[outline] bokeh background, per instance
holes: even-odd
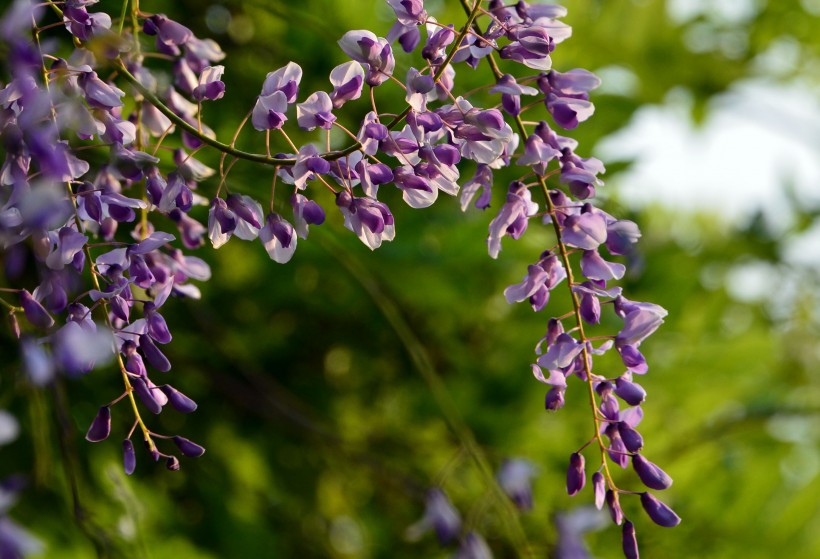
[[[200,403],[195,415],[166,414],[153,419],[156,432],[182,434],[206,446],[209,452],[171,474],[139,452],[137,472],[129,478],[122,473],[118,436],[131,426],[126,407],[115,407],[113,439],[97,445],[82,438],[98,407],[120,393],[122,380],[109,368],[36,392],[18,381],[15,347],[4,337],[0,405],[15,412],[22,425],[22,437],[0,450],[0,473],[29,472],[29,486],[11,516],[46,544],[42,557],[275,558],[449,558],[430,534],[411,542],[406,529],[421,517],[426,488],[442,485],[470,526],[484,534],[497,557],[514,557],[508,514],[486,482],[486,473],[513,456],[537,464],[534,510],[516,517],[539,557],[556,556],[557,519],[585,515],[592,500],[590,488],[571,499],[563,488],[568,456],[590,436],[582,385],[571,385],[565,409],[551,415],[543,411],[544,390],[528,370],[548,317],[564,311],[556,292],[548,314],[505,303],[502,293],[552,241],[535,227],[520,242],[507,241],[497,262],[486,256],[485,234],[509,179],[497,181],[493,209],[461,213],[457,200],[445,197],[428,210],[411,210],[386,188],[383,197],[396,214],[397,239],[373,253],[344,228],[329,196],[317,194],[329,215],[284,267],[270,261],[260,244],[233,240],[220,250],[199,250],[214,270],[200,301],[178,301],[164,307],[175,341],[166,348],[174,365],[168,379]],[[644,421],[645,455],[668,471],[676,483],[662,496],[684,519],[674,530],[653,526],[634,499],[622,498],[629,516],[635,520],[643,557],[820,557],[820,366],[818,264],[820,260],[820,3],[815,0],[574,0],[565,2],[575,35],[554,53],[555,69],[589,68],[604,77],[593,118],[573,132],[582,153],[600,156],[609,167],[600,196],[607,212],[638,222],[644,235],[623,287],[629,299],[654,302],[670,310],[665,324],[642,348],[650,363]],[[393,13],[379,0],[225,1],[141,0],[144,12],[163,12],[225,48],[227,96],[206,108],[205,119],[221,137],[229,137],[253,103],[266,73],[294,60],[304,68],[302,94],[328,87],[328,71],[345,60],[335,41],[347,30],[364,28],[386,35]],[[232,190],[266,197],[272,172],[239,162],[228,177]],[[583,535],[592,558],[620,558],[620,531],[607,522]],[[461,24],[464,18],[457,0],[426,1],[427,9],[441,21]],[[485,67],[458,70],[460,92],[482,84],[490,74]],[[67,474],[76,477],[84,513],[73,510]],[[402,107],[398,88],[377,94],[384,107]],[[350,125],[368,110],[363,101],[340,119]],[[239,146],[260,150],[260,139],[245,133]],[[640,488],[631,471],[622,473],[623,486]],[[106,0],[95,6],[117,14],[120,4]],[[54,420],[64,405],[70,429]],[[202,160],[216,166],[219,158],[205,150]],[[412,62],[399,55],[399,69]]]

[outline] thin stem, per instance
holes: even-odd
[[[129,4],[129,0],[123,0],[122,7],[118,25],[118,34],[121,35],[123,34],[123,28],[127,13],[127,9]]]

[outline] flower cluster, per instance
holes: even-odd
[[[287,263],[312,226],[321,226],[328,210],[314,200],[316,187],[331,190],[345,226],[372,250],[396,237],[394,214],[378,197],[380,188],[394,186],[410,208],[434,205],[441,193],[460,197],[461,207],[489,208],[493,197],[494,171],[520,166],[522,175],[507,186],[503,203],[489,225],[488,252],[497,259],[505,237],[520,239],[532,220],[552,229],[556,241],[529,266],[523,281],[504,291],[508,302],[528,301],[536,312],[547,308],[551,293],[564,282],[573,312],[549,320],[532,373],[548,386],[546,408],[562,408],[569,377],[576,376],[589,390],[594,437],[571,456],[566,488],[572,496],[586,486],[584,448],[591,443],[600,449],[601,464],[592,481],[597,506],[608,505],[616,524],[622,524],[626,557],[637,557],[634,525],[621,513],[618,488],[607,464],[630,464],[648,489],[667,489],[672,479],[640,453],[644,444],[637,430],[645,392],[632,378],[648,371],[639,345],[659,327],[666,312],[656,305],[629,301],[610,282],[624,277],[625,265],[603,258],[626,254],[641,235],[634,223],[616,218],[592,205],[604,168],[599,159],[579,157],[575,140],[557,134],[546,120],[527,124],[520,115],[539,109],[560,128],[573,129],[594,113],[588,94],[600,82],[582,68],[561,72],[552,69],[552,51],[571,34],[561,6],[461,0],[468,18],[463,27],[442,24],[426,12],[422,0],[387,0],[397,19],[385,38],[367,30],[348,31],[337,43],[349,60],[331,70],[328,91],[300,92],[303,69],[293,61],[267,74],[252,108],[229,144],[219,141],[203,119],[207,105],[226,96],[221,47],[164,15],[133,10],[126,22],[92,10],[93,0],[49,4],[74,46],[69,57],[52,55],[40,38],[47,28],[45,7],[29,0],[16,0],[1,20],[0,39],[8,45],[7,80],[0,91],[0,130],[6,155],[0,173],[0,232],[8,284],[1,299],[19,340],[25,372],[32,384],[48,384],[57,373],[77,377],[113,359],[121,374],[124,392],[100,408],[85,437],[96,443],[112,434],[112,407],[126,400],[133,415],[122,439],[125,472],[131,474],[138,464],[132,439],[141,438],[149,456],[174,471],[181,466],[178,456],[199,457],[206,449],[182,436],[155,433],[142,413],[194,412],[196,403],[159,377],[173,367],[161,347],[173,340],[161,310],[174,297],[199,298],[196,282],[210,278],[208,265],[186,252],[209,242],[216,249],[233,239],[258,240],[274,262]],[[460,536],[460,517],[441,492],[433,491],[419,528],[433,527],[443,545],[460,541],[459,557],[491,557],[487,544],[475,531]],[[273,167],[273,187],[265,210],[257,192],[230,192],[225,178],[238,159]],[[456,65],[474,68],[488,63],[495,81],[487,92],[499,106],[484,108],[455,90]],[[293,125],[326,136],[338,126],[351,138],[349,145],[333,150],[292,143],[285,127]],[[275,155],[244,152],[234,146],[247,120],[271,144],[272,133],[289,147]],[[529,469],[508,464],[498,480],[520,508],[530,508]],[[379,110],[372,89],[396,82],[405,90],[406,107],[400,112]],[[624,327],[595,347],[583,327],[601,323],[603,308],[611,308]],[[655,523],[673,527],[680,519],[648,491],[640,501]],[[362,97],[371,99],[357,130],[349,131],[337,122],[337,113]],[[625,370],[614,377],[593,373],[593,357],[617,350]],[[206,146],[222,153],[219,175],[193,156]],[[407,53],[420,52],[417,65],[398,70],[394,44]],[[22,269],[33,260],[40,280],[26,286]],[[190,210],[207,205],[207,223],[199,223]],[[476,166],[470,180],[461,178],[468,161]],[[162,55],[147,65],[146,49]],[[512,75],[516,66],[531,75]],[[535,101],[522,107],[521,95]]]

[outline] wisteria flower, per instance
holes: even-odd
[[[297,105],[297,121],[300,127],[306,130],[311,131],[318,127],[329,130],[337,118],[332,113],[333,106],[331,99],[327,93],[321,91],[312,94],[306,101]]]
[[[370,31],[364,30],[348,31],[338,42],[343,51],[354,60],[366,66],[366,82],[372,86],[378,86],[392,75],[395,65],[395,60],[389,43],[386,39],[378,37]]]
[[[386,205],[370,198],[364,197],[359,198],[352,196],[347,190],[343,190],[337,194],[336,203],[343,215],[345,227],[354,232],[360,240],[373,250],[379,247],[383,241],[391,241],[395,236],[394,218]]]
[[[330,81],[334,88],[330,96],[331,101],[334,109],[340,108],[348,101],[358,99],[361,95],[364,82],[365,73],[360,63],[354,61],[350,61],[334,68],[331,72],[330,77]]]
[[[272,213],[267,216],[264,226],[259,230],[259,238],[271,258],[276,262],[282,264],[287,263],[292,257],[295,251],[297,243],[297,236],[293,226],[276,213]]]
[[[399,22],[405,25],[421,25],[427,19],[428,15],[424,8],[423,0],[386,0],[394,11]]]
[[[530,192],[522,183],[512,182],[509,188],[506,201],[498,215],[494,218],[489,227],[488,247],[489,255],[496,259],[501,248],[501,237],[508,235],[515,239],[519,238],[527,228],[529,217],[535,215],[538,210],[538,205],[532,201]]]
[[[252,112],[252,124],[254,128],[261,131],[273,129],[274,130],[280,129],[287,120],[286,112],[288,108],[287,97],[285,93],[281,91],[276,91],[268,95],[260,95],[257,99]]]
[[[262,91],[260,96],[268,96],[278,92],[284,93],[287,104],[294,103],[298,95],[299,87],[303,73],[302,68],[297,64],[290,61],[287,65],[272,72],[268,73],[262,87]]]
[[[192,94],[193,98],[197,100],[216,100],[222,98],[225,92],[225,84],[220,80],[225,69],[221,64],[216,66],[209,66],[204,69],[198,81],[198,85],[193,89]]]

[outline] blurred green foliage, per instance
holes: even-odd
[[[404,530],[422,515],[424,490],[441,483],[472,526],[485,535],[498,558],[514,556],[501,508],[456,435],[427,379],[434,373],[492,467],[508,457],[524,457],[538,465],[534,510],[518,518],[539,557],[549,556],[556,537],[554,515],[591,505],[591,489],[571,499],[564,492],[568,455],[592,435],[583,386],[571,384],[564,411],[543,413],[544,389],[529,374],[533,348],[551,316],[566,311],[562,293],[555,292],[547,314],[505,303],[502,293],[552,241],[535,227],[517,244],[506,240],[499,260],[488,259],[484,238],[493,211],[460,213],[457,200],[441,199],[432,209],[413,211],[385,189],[384,198],[396,215],[398,237],[373,254],[342,226],[329,195],[317,195],[330,214],[327,224],[313,228],[288,266],[271,263],[259,244],[234,240],[218,251],[199,251],[213,268],[213,280],[202,285],[203,301],[176,301],[165,308],[175,340],[166,350],[174,366],[167,379],[200,403],[196,414],[152,417],[152,430],[184,435],[206,446],[209,452],[170,474],[138,450],[138,471],[129,478],[122,473],[118,437],[133,421],[125,406],[115,406],[113,440],[93,445],[81,439],[98,406],[120,394],[122,382],[111,368],[37,393],[20,382],[10,343],[5,339],[0,405],[17,413],[26,436],[2,450],[2,474],[30,471],[32,482],[12,516],[48,544],[44,557],[86,558],[105,548],[110,557],[196,558],[239,557],[361,558],[448,557],[431,536],[409,543]],[[715,215],[686,215],[660,206],[627,216],[616,192],[605,192],[610,213],[638,221],[644,236],[623,290],[630,299],[658,303],[671,311],[664,327],[643,346],[652,369],[640,381],[649,393],[641,430],[647,442],[646,456],[670,472],[676,484],[662,496],[685,519],[677,529],[657,528],[639,510],[637,499],[622,498],[645,557],[820,557],[819,360],[816,273],[784,263],[783,246],[797,230],[774,234],[757,222],[732,227]],[[748,16],[731,18],[706,1],[701,12],[674,22],[664,1],[567,1],[575,36],[557,49],[556,68],[620,69],[623,92],[595,96],[596,116],[573,133],[587,154],[599,139],[623,127],[638,106],[661,102],[671,89],[684,86],[695,98],[693,118],[702,119],[711,98],[741,79],[762,74],[761,58],[780,44],[797,44],[797,62],[774,78],[787,81],[818,67],[817,2],[739,2],[752,8]],[[366,28],[385,35],[392,13],[378,0],[275,2],[256,0],[215,2],[142,0],[142,10],[165,13],[191,27],[199,37],[213,36],[226,50],[226,98],[206,108],[206,121],[226,139],[254,101],[266,73],[292,60],[304,67],[303,93],[327,88],[329,69],[345,60],[334,42],[348,29]],[[751,262],[769,267],[771,296],[752,300],[734,298],[731,281]],[[273,171],[239,162],[228,177],[230,189],[266,197]],[[619,532],[611,525],[586,537],[595,557],[621,557]],[[429,0],[426,7],[441,21],[464,21],[458,2]],[[76,523],[66,473],[77,478],[86,521]],[[460,91],[481,85],[489,74],[459,69]],[[815,221],[816,209],[795,206],[797,229]],[[780,296],[788,281],[798,285],[797,303],[788,308]],[[401,107],[401,93],[377,92],[381,106]],[[63,406],[74,429],[60,433],[53,418]],[[341,120],[353,125],[368,109],[364,100]],[[257,135],[243,134],[240,147],[265,149]],[[640,488],[632,473],[617,473],[625,487]],[[218,156],[203,150],[202,160],[217,166]]]

